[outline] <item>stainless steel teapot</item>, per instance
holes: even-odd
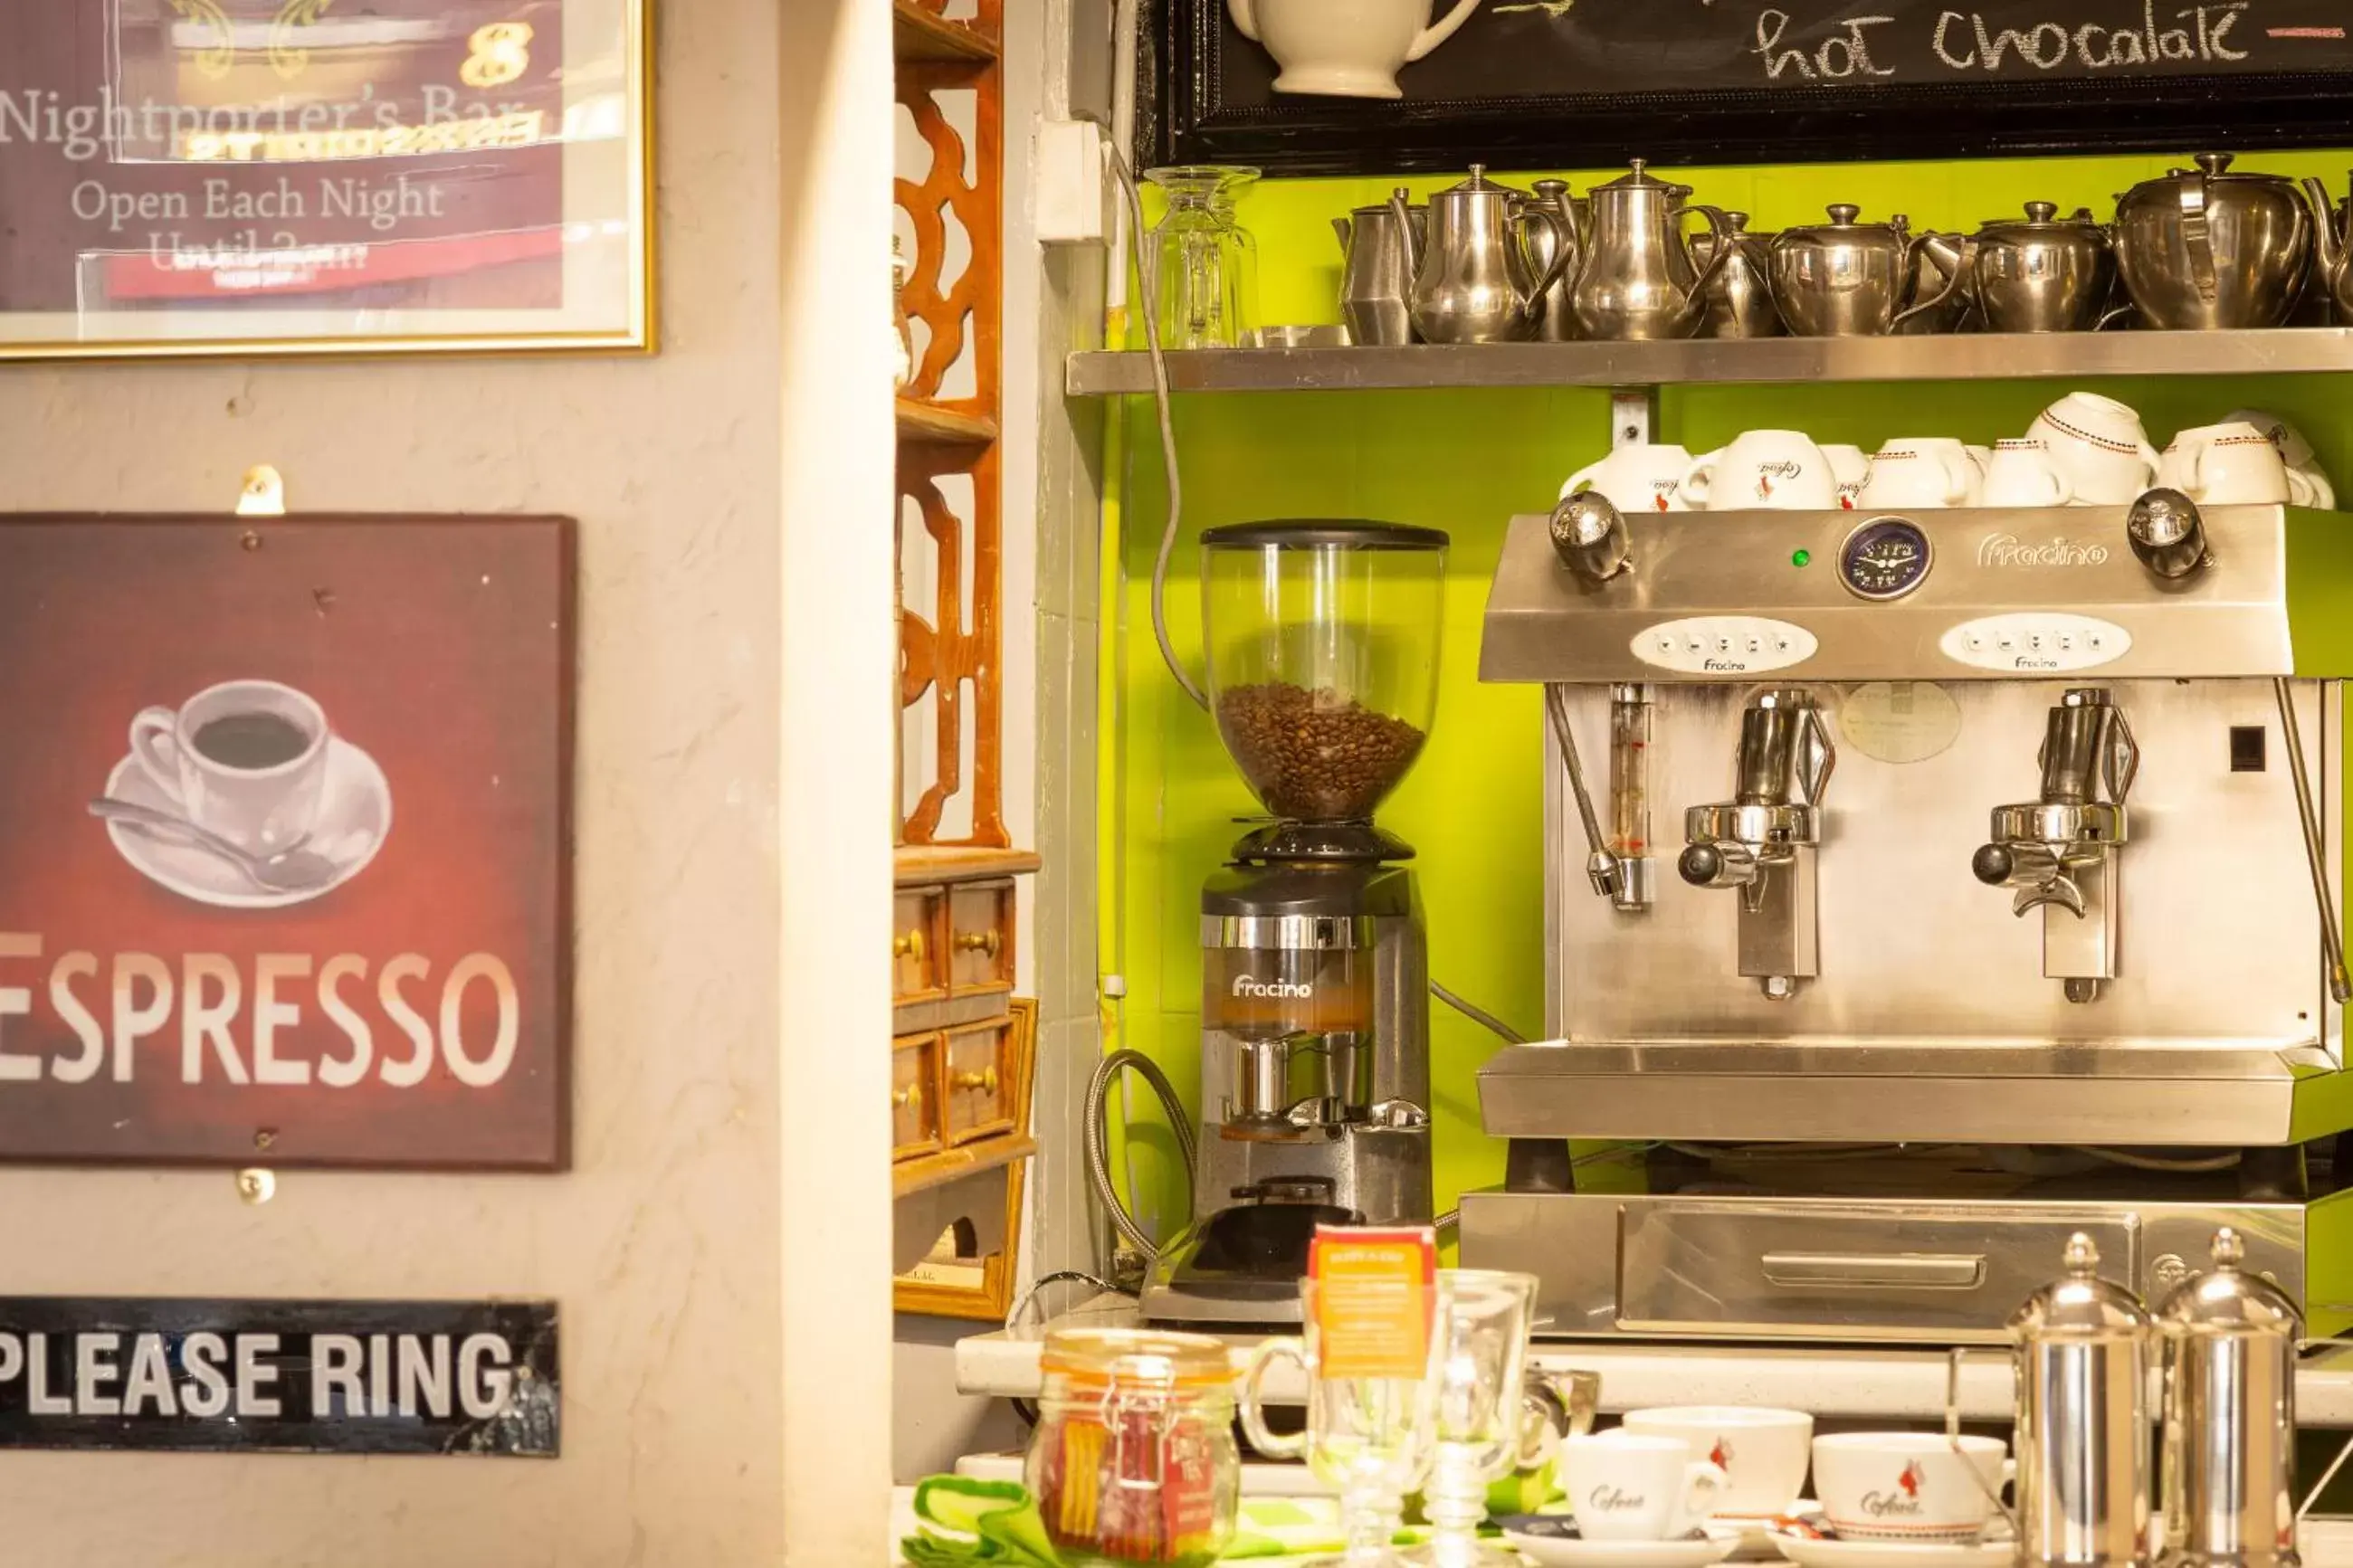
[[[2353,321],[2353,219],[2348,219],[2346,201],[2332,196],[2326,184],[2316,178],[2307,178],[2303,184],[2312,202],[2316,218],[2316,229],[2317,280],[2332,304],[2338,321]]]
[[[2285,322],[2302,297],[2314,248],[2316,217],[2293,179],[2232,170],[2231,154],[2207,153],[2196,157],[2197,168],[2143,182],[2120,198],[2115,236],[2117,261],[2126,290],[2145,324],[2159,330],[2271,329]]]
[[[1700,328],[1706,303],[1706,289],[1735,251],[1725,241],[1731,228],[1719,208],[1687,202],[1691,188],[1651,176],[1642,160],[1634,160],[1628,174],[1591,190],[1592,230],[1570,301],[1580,336],[1603,341],[1650,341],[1690,338]],[[1715,237],[1715,250],[1704,268],[1696,264],[1682,229],[1686,213],[1701,216]]]
[[[1396,227],[1408,246],[1414,280],[1409,299],[1412,325],[1426,342],[1444,344],[1485,343],[1525,338],[1535,330],[1547,289],[1564,274],[1576,253],[1574,231],[1562,216],[1530,205],[1525,193],[1487,180],[1483,166],[1473,164],[1469,180],[1430,196],[1426,239],[1416,233],[1402,190],[1390,198]],[[1532,226],[1547,228],[1553,240],[1548,260],[1538,264],[1527,235]]]
[[[1912,278],[1914,240],[1905,226],[1893,223],[1862,223],[1857,205],[1838,203],[1828,207],[1829,223],[1782,230],[1771,247],[1773,295],[1790,333],[1807,337],[1882,335],[1890,331],[1905,305]]]
[[[1396,226],[1398,220],[1390,202],[1354,208],[1348,216],[1333,219],[1344,255],[1340,298],[1342,314],[1352,342],[1361,345],[1402,345],[1413,342],[1409,300],[1413,276],[1409,259],[1414,247],[1401,240]],[[1427,207],[1408,206],[1406,220],[1417,239],[1425,231]],[[1400,187],[1398,196],[1409,195]]]

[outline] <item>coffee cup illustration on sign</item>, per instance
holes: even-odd
[[[347,881],[373,860],[390,827],[389,785],[375,758],[335,733],[321,704],[293,687],[266,679],[238,679],[208,687],[176,707],[145,708],[131,721],[128,755],[116,764],[90,813],[104,820],[118,852],[151,880],[196,901],[225,908],[279,908],[312,900]]]

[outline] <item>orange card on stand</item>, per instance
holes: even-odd
[[[1321,1375],[1327,1378],[1419,1378],[1427,1374],[1438,1252],[1431,1227],[1317,1227],[1309,1259]]]

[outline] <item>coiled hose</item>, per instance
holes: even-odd
[[[1122,1048],[1103,1057],[1091,1079],[1085,1099],[1083,1116],[1087,1172],[1096,1197],[1120,1235],[1149,1261],[1158,1253],[1158,1244],[1142,1229],[1121,1200],[1110,1173],[1106,1110],[1111,1083],[1124,1068],[1135,1071],[1155,1093],[1168,1119],[1183,1160],[1189,1190],[1197,1178],[1197,1150],[1190,1119],[1169,1079],[1151,1059],[1133,1048]]]

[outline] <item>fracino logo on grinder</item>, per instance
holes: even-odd
[[[1234,977],[1230,994],[1237,996],[1283,999],[1311,999],[1315,989],[1311,984],[1279,981],[1261,981],[1245,973]]]
[[[2025,543],[2010,532],[1987,535],[1980,542],[1976,555],[1980,567],[2014,568],[2099,566],[2110,558],[2106,545],[2073,542],[2063,536],[2038,543]]]

